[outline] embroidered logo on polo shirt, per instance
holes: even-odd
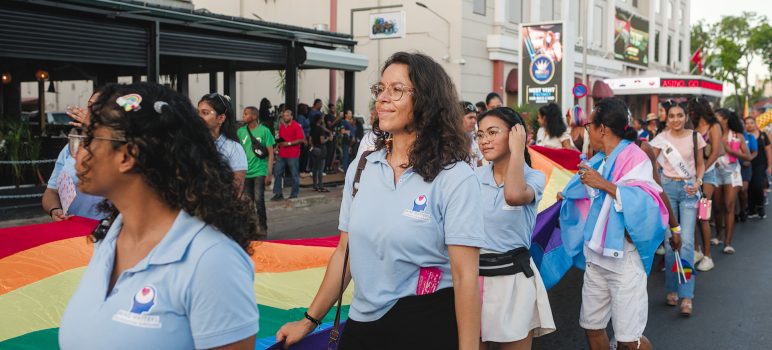
[[[412,202],[412,209],[405,209],[402,214],[404,216],[423,221],[427,221],[431,219],[431,215],[425,211],[427,207],[428,203],[428,199],[426,195],[420,195]]]
[[[146,285],[139,290],[133,297],[130,310],[120,310],[115,314],[113,315],[112,320],[118,322],[133,326],[145,328],[161,328],[160,316],[146,315],[155,305],[156,297],[156,289],[151,285]]]

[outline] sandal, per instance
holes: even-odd
[[[682,299],[681,305],[680,308],[680,315],[684,317],[690,317],[693,311],[693,307],[692,300],[690,299]]]
[[[676,306],[678,303],[678,296],[676,292],[671,292],[666,295],[666,305],[671,306]]]
[[[721,245],[719,244],[723,243],[716,238],[712,238],[710,242],[712,244],[710,245],[716,246]]]
[[[725,254],[730,254],[730,255],[735,253],[735,249],[732,246],[728,245],[724,247],[723,252]]]

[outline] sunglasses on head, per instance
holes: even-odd
[[[207,96],[208,99],[212,99],[216,98],[220,100],[223,105],[224,105],[226,109],[226,113],[229,108],[229,105],[222,96],[218,93],[212,93],[208,95]]]

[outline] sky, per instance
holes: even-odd
[[[765,15],[768,19],[772,19],[772,1],[766,0],[691,0],[691,6],[690,21],[694,26],[700,19],[704,19],[708,23],[714,23],[719,21],[723,15],[739,15],[745,11],[752,11],[761,15]],[[756,76],[769,76],[771,72],[763,65],[760,57],[756,57],[753,61],[750,70],[750,76],[751,84],[754,84]]]

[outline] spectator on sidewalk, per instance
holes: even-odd
[[[272,135],[276,135],[275,125],[276,127],[276,119],[271,110],[273,106],[270,101],[266,98],[262,98],[260,102],[258,114],[258,118],[264,126],[266,126],[270,131]]]
[[[357,149],[357,153],[355,159],[359,157],[363,152],[375,150],[375,142],[377,137],[372,129],[365,134],[359,144]],[[376,121],[377,117],[377,111],[373,105],[373,107],[370,112],[370,116],[369,123],[372,127]]]
[[[745,118],[746,131],[757,138],[758,146],[758,154],[751,162],[752,172],[749,187],[748,210],[748,218],[760,218],[762,219],[766,217],[764,205],[764,189],[767,179],[768,170],[772,164],[772,144],[767,134],[760,130],[756,124],[755,119],[751,117]]]
[[[68,137],[68,144],[60,152],[55,163],[54,169],[50,177],[45,191],[42,198],[42,207],[54,222],[64,220],[74,215],[99,220],[105,217],[105,213],[99,210],[98,205],[103,201],[104,197],[87,194],[77,190],[78,179],[76,175],[75,166],[76,161],[75,157],[78,148],[85,138],[77,129],[73,129]],[[72,117],[79,121],[81,127],[87,127],[90,119],[90,106],[99,98],[99,92],[95,92],[88,101],[88,108],[74,108],[76,115]]]
[[[561,148],[570,149],[574,148],[571,142],[571,137],[568,132],[568,128],[564,122],[560,108],[556,103],[550,103],[539,108],[537,116],[537,120],[540,126],[537,132],[536,141],[536,145],[544,147],[557,149]]]
[[[270,201],[275,201],[284,199],[283,192],[283,184],[285,168],[289,167],[292,180],[292,190],[289,198],[296,198],[299,193],[299,167],[300,145],[306,143],[306,139],[301,126],[293,118],[292,112],[289,108],[283,111],[282,121],[279,126],[279,139],[276,141],[279,149],[279,155],[274,170],[274,187],[273,191],[274,195]]]
[[[322,100],[318,98],[314,100],[312,107],[309,112],[307,117],[308,117],[310,125],[315,125],[318,119],[323,119],[324,115],[321,110],[322,106]]]
[[[311,130],[311,125],[310,120],[306,117],[309,113],[308,105],[302,103],[298,105],[298,110],[297,115],[295,119],[301,126],[306,137],[310,136]],[[301,173],[308,173],[310,170],[309,164],[308,143],[301,144],[301,152],[299,160],[299,168]]]
[[[258,119],[258,109],[252,105],[244,109],[243,114],[243,120],[247,124],[238,129],[237,134],[245,151],[248,165],[245,182],[245,193],[255,202],[259,226],[267,235],[267,218],[265,202],[265,188],[270,185],[274,156],[274,150],[275,140],[269,129]]]
[[[489,110],[500,107],[503,105],[503,101],[501,97],[498,93],[494,92],[490,92],[486,97],[486,102],[485,100],[486,106],[486,111]]]
[[[323,178],[323,174],[329,140],[331,138],[331,134],[324,126],[324,120],[320,118],[316,118],[316,123],[312,126],[311,133],[309,138],[311,142],[311,152],[310,150],[311,159],[313,186],[314,190],[320,192],[330,192],[324,187]]]
[[[353,116],[353,112],[350,110],[346,110],[344,119],[341,122],[342,129],[341,130],[341,167],[344,173],[347,171],[350,160],[351,151],[351,147],[355,140],[357,128]]]
[[[247,168],[247,162],[246,155],[243,148],[240,143],[236,132],[237,126],[235,118],[235,114],[230,103],[230,97],[216,93],[212,93],[203,96],[198,103],[198,110],[199,116],[203,119],[210,131],[218,149],[223,156],[234,173],[234,182],[237,188],[243,189],[244,180]]]

